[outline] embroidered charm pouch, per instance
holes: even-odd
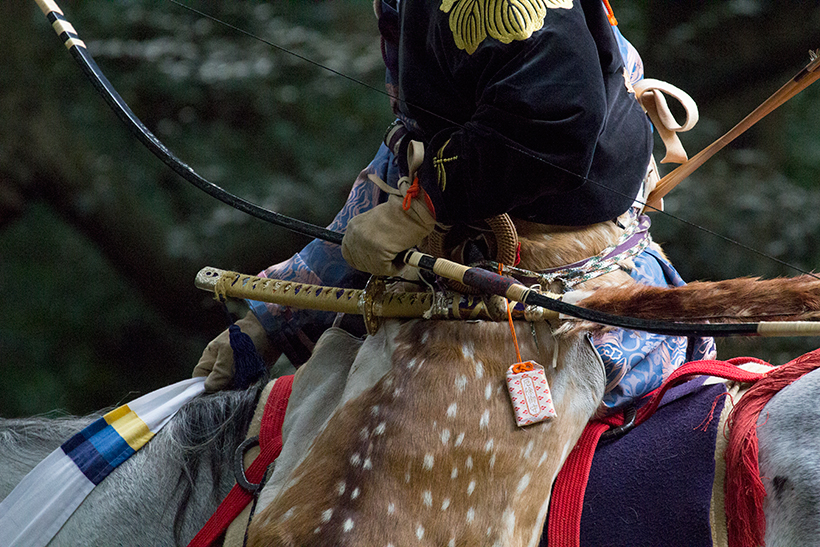
[[[507,386],[516,420],[516,424],[521,427],[557,417],[554,407],[551,394],[543,366],[533,361],[527,361],[514,364],[507,370],[506,377]]]

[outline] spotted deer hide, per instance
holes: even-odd
[[[516,427],[504,379],[507,368],[516,360],[509,326],[503,323],[473,322],[411,321],[403,324],[393,323],[392,355],[382,354],[391,369],[372,386],[346,402],[329,418],[306,457],[296,466],[272,501],[254,518],[249,533],[249,546],[368,545],[536,545],[541,535],[553,479],[603,396],[604,374],[600,360],[584,334],[555,341],[547,324],[537,325],[533,333],[527,323],[516,328],[523,358],[545,364],[559,418],[524,428]],[[384,340],[374,337],[364,342],[362,350],[371,343],[385,348]],[[314,357],[304,367],[314,367],[326,359]],[[317,349],[336,352],[333,344],[320,344]]]

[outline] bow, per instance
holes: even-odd
[[[497,294],[518,302],[541,307],[575,318],[615,327],[665,335],[688,336],[772,336],[820,334],[820,323],[804,322],[771,322],[724,324],[710,324],[656,321],[613,315],[577,306],[537,293],[510,279],[486,270],[468,267],[410,250],[404,257],[406,263],[477,288],[489,294]],[[137,117],[101,71],[72,25],[54,0],[35,0],[70,53],[105,101],[142,144],[180,176],[216,199],[250,215],[307,236],[338,244],[342,242],[342,234],[266,209],[233,195],[202,177],[170,151]]]
[[[143,145],[180,176],[209,195],[230,206],[250,215],[300,234],[334,243],[341,244],[342,234],[269,210],[247,201],[228,192],[200,175],[170,151],[143,123],[132,111],[103,73],[87,50],[85,44],[78,36],[76,31],[54,0],[35,0],[68,50],[99,93],[115,113]]]

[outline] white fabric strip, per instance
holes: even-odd
[[[36,466],[0,504],[0,542],[9,547],[43,547],[47,545],[95,486],[61,446]],[[146,439],[158,432],[183,405],[204,392],[204,377],[187,379],[147,394],[126,405],[130,411],[125,419],[131,422],[142,420],[150,432]],[[116,434],[118,422],[114,420],[107,431],[109,435]],[[142,444],[133,447],[134,439],[122,439],[136,451]],[[105,415],[117,414],[117,410]]]

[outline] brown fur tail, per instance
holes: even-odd
[[[756,278],[741,278],[715,282],[694,282],[682,287],[662,288],[634,285],[598,289],[578,303],[580,306],[617,315],[669,321],[706,321],[714,323],[724,323],[758,321],[807,321],[820,319],[820,279],[805,275],[800,277],[763,280]]]

